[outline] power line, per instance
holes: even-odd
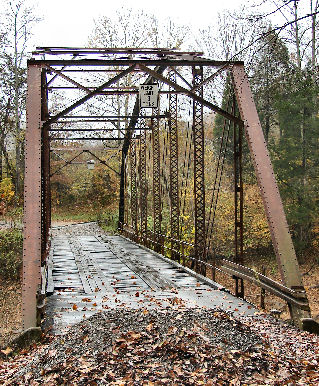
[[[239,55],[244,51],[252,46],[256,43],[274,32],[278,31],[278,30],[282,31],[284,29],[288,26],[293,24],[304,19],[315,16],[315,15],[319,14],[319,10],[318,12],[311,13],[288,22],[282,25],[283,26],[276,27],[262,34],[252,42],[242,49],[235,54],[229,59],[229,63],[232,61]]]

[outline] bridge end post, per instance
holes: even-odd
[[[23,330],[37,326],[37,296],[39,288],[41,284],[41,183],[41,129],[42,125],[41,116],[41,74],[42,66],[28,63],[27,88],[27,106],[25,144],[25,169],[24,192],[24,230],[23,253],[23,272],[22,295],[22,314]]]
[[[232,68],[233,79],[236,97],[241,117],[244,122],[245,132],[256,175],[262,198],[276,256],[283,283],[288,287],[293,289],[302,291],[304,289],[297,259],[285,215],[284,210],[269,154],[249,83],[243,64],[234,64]],[[293,305],[289,305],[290,313],[295,325],[302,328],[302,319],[310,316],[310,311],[305,311]],[[308,302],[306,293],[304,292],[305,300]]]

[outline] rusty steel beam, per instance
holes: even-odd
[[[197,58],[199,59],[172,59],[140,59],[142,60],[134,59],[84,59],[73,61],[70,59],[29,59],[27,63],[34,64],[46,64],[50,66],[88,66],[92,67],[97,66],[110,66],[114,67],[129,66],[134,66],[140,64],[141,62],[145,65],[150,66],[173,66],[178,67],[201,66],[220,67],[220,66],[236,64],[242,64],[242,61],[219,61]]]
[[[140,162],[139,166],[140,184],[139,196],[140,200],[140,227],[141,239],[144,245],[146,244],[147,234],[147,193],[148,193],[146,165],[146,131],[143,131],[140,136],[140,151],[139,156]],[[145,124],[145,119],[144,122],[140,124]]]
[[[244,122],[246,135],[259,186],[261,193],[276,256],[283,283],[288,287],[294,289],[303,289],[302,279],[287,222],[269,154],[256,108],[254,102],[247,75],[243,65],[234,65],[232,69],[233,80],[238,104],[241,116]],[[310,314],[295,307],[291,304],[290,309],[293,320],[300,327],[302,327],[301,318]],[[305,293],[305,300],[307,298]]]
[[[169,95],[169,134],[170,164],[170,217],[172,258],[179,261],[180,257],[179,251],[180,247],[179,238],[180,240],[179,227],[180,206],[179,197],[179,180],[178,175],[179,173],[178,154],[178,102],[177,95]],[[176,82],[176,75],[175,71],[169,71],[169,77],[171,81]]]
[[[109,55],[122,54],[120,55],[127,54],[131,56],[141,54],[146,55],[153,55],[161,57],[165,57],[167,55],[179,57],[186,55],[188,57],[195,57],[203,55],[203,52],[193,51],[185,51],[185,52],[174,49],[162,47],[162,48],[147,47],[143,48],[127,47],[111,47],[113,48],[105,47],[94,47],[90,48],[86,47],[36,47],[36,50],[32,52],[32,55],[43,55],[45,54],[52,55],[73,54],[76,58],[78,55],[93,54],[105,54]]]
[[[153,158],[153,215],[154,247],[155,252],[161,252],[161,222],[162,218],[161,209],[161,195],[160,172],[160,152],[159,123],[159,119],[152,119],[151,124],[153,129],[152,132]],[[157,108],[152,110],[157,111]]]
[[[41,284],[41,195],[42,188],[41,181],[41,128],[42,124],[41,119],[41,66],[37,65],[28,65],[27,86],[28,86],[27,97],[27,118],[25,138],[25,167],[24,190],[24,230],[23,253],[23,273],[22,296],[22,318],[24,330],[37,325],[37,296],[39,288]]]
[[[203,98],[200,92],[193,92],[181,86],[152,70],[143,64],[138,64],[139,68],[150,75],[155,79],[157,79],[166,84],[170,86],[174,89],[181,92],[186,95],[190,97],[199,104],[205,106],[228,119],[239,124],[242,124],[242,120],[240,118],[236,117],[218,106],[208,101]],[[193,87],[196,90],[197,85]],[[194,68],[195,66],[193,63],[192,65]]]
[[[123,174],[124,186],[124,203],[125,203],[123,215],[123,220],[119,222],[120,227],[123,231],[123,225],[128,225],[129,221],[129,196],[128,192],[129,184],[129,169],[128,171],[129,165],[128,159],[127,156],[124,160],[124,167],[123,171],[124,175]],[[121,168],[121,172],[122,174],[122,170]]]
[[[135,239],[136,241],[138,236],[137,215],[137,185],[136,164],[136,141],[131,141],[130,146],[130,175],[131,187],[130,185],[131,191],[131,203],[130,201],[131,207],[131,226],[133,227],[135,234]]]
[[[81,98],[77,101],[59,113],[52,117],[48,119],[45,123],[45,125],[49,125],[55,122],[84,103],[103,90],[116,82],[134,70],[135,66],[136,65],[133,65],[124,70],[120,73],[98,87],[93,91]]]
[[[120,118],[127,119],[125,118],[136,119],[141,119],[162,118],[166,118],[166,114],[165,116],[164,114],[156,116],[152,115],[144,115],[138,114],[140,115],[133,114],[131,115],[94,115],[96,116],[90,115],[68,115],[63,118],[68,119],[87,118],[94,118],[98,119],[99,118],[116,119],[116,121]],[[134,122],[134,126],[136,123],[137,122]]]
[[[71,78],[62,73],[62,70],[57,70],[53,68],[48,65],[45,65],[46,68],[51,71],[55,73],[58,77],[62,77],[65,80],[75,85],[77,89],[81,89],[89,94],[92,90],[82,85]]]
[[[41,169],[42,175],[42,265],[44,265],[46,260],[47,255],[49,246],[49,233],[51,225],[51,200],[50,177],[50,144],[49,137],[48,128],[44,128],[42,131],[42,171]],[[42,70],[41,77],[41,94],[42,101],[41,106],[41,120],[44,121],[47,119],[48,113],[48,94],[46,84],[46,72]]]
[[[171,71],[172,71],[186,84],[189,88],[190,90],[192,87],[192,85],[177,71],[175,67],[171,66],[170,65],[169,70],[170,70],[169,75],[170,80],[176,83],[176,77],[174,78],[171,77]]]
[[[205,79],[203,81],[192,88],[191,89],[192,92],[208,83],[213,79],[223,72],[224,71],[226,71],[230,65],[230,63],[228,63],[219,68],[216,72],[212,74]]]
[[[136,89],[130,90],[122,90],[122,87],[119,89],[115,87],[111,87],[107,90],[98,92],[96,95],[136,95],[140,92]],[[79,88],[80,87],[64,86],[54,86],[47,88],[50,90],[78,90]],[[180,94],[185,92],[173,90],[170,91],[168,90],[159,90],[158,93],[161,94]],[[88,87],[88,91],[94,91],[94,87]]]
[[[235,255],[235,263],[243,265],[243,226],[244,228],[243,219],[243,190],[242,167],[242,126],[234,124],[233,127],[233,139],[234,183],[234,207],[235,211],[234,222],[234,229]],[[244,298],[244,284],[243,279],[238,277],[234,276],[235,282],[235,295],[239,297]],[[235,115],[236,112],[236,102],[235,95],[233,95],[233,103],[232,110]]]
[[[193,136],[194,158],[194,195],[195,217],[194,221],[195,229],[195,270],[205,275],[205,265],[197,263],[197,260],[206,260],[206,235],[205,212],[205,185],[204,162],[204,132],[203,109],[203,104],[195,100],[193,102]],[[193,67],[193,82],[194,86],[202,82],[203,76],[203,67]],[[199,96],[203,96],[203,88],[199,87],[196,92]]]
[[[110,141],[124,141],[124,138],[106,137],[50,137],[50,141],[103,141],[101,140]]]

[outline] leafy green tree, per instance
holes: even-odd
[[[270,131],[274,130],[273,136],[277,134],[275,132],[278,127],[277,122],[275,102],[275,96],[281,88],[288,78],[290,69],[288,48],[279,37],[278,35],[269,28],[263,39],[261,39],[256,50],[256,55],[251,73],[251,83],[255,98],[256,105],[266,141],[268,142]]]
[[[319,125],[318,112],[318,105],[314,103],[319,91],[318,86],[313,83],[312,72],[306,69],[301,71],[293,67],[287,80],[275,96],[275,105],[277,112],[279,129],[281,134],[279,140],[272,140],[271,148],[275,170],[279,180],[280,189],[288,210],[288,219],[293,229],[293,234],[298,250],[301,256],[304,249],[310,246],[313,238],[313,227],[318,218],[319,213],[318,202],[319,197],[318,188],[319,156],[318,152],[319,136],[318,129]]]

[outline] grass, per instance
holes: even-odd
[[[22,231],[19,229],[8,229],[0,231],[0,276],[1,280],[19,280],[22,266],[22,254],[23,242]]]
[[[52,221],[65,222],[88,222],[92,221],[97,222],[100,227],[106,231],[111,233],[116,232],[118,223],[118,213],[113,209],[104,209],[97,211],[91,208],[83,209],[82,208],[80,213],[79,208],[70,209],[68,208],[55,208],[52,212]]]
[[[52,215],[52,221],[57,221],[68,222],[72,221],[77,222],[83,222],[96,221],[97,219],[97,214],[90,212],[85,212],[71,211],[59,209],[59,210],[53,212]]]

